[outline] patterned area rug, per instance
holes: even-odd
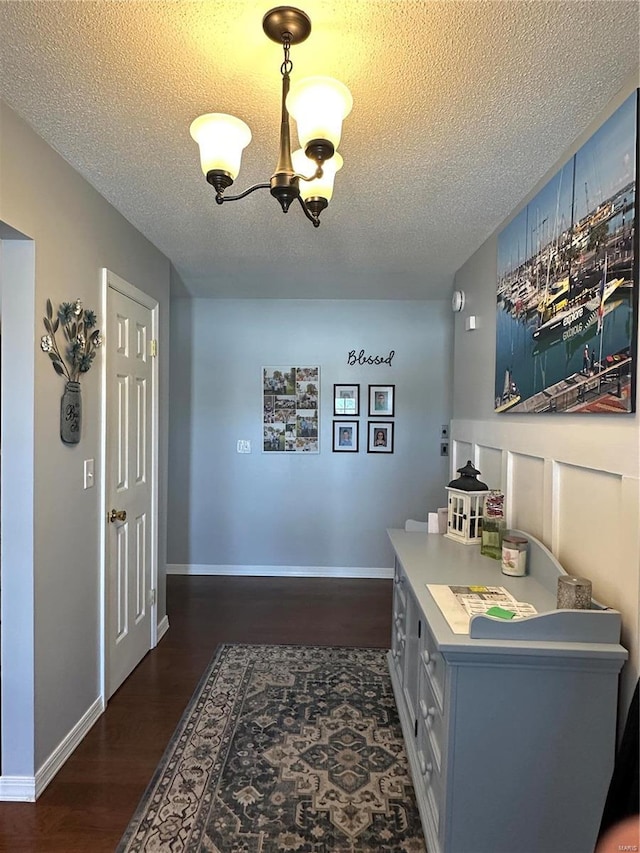
[[[196,691],[116,852],[153,851],[228,853],[331,853],[424,853],[425,848],[384,651],[380,650],[319,647],[224,645],[220,649]]]

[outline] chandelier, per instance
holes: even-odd
[[[320,225],[320,215],[331,199],[336,172],[343,166],[343,160],[337,150],[341,135],[342,122],[352,108],[352,97],[347,87],[332,78],[316,76],[302,80],[290,88],[290,75],[294,65],[289,56],[291,46],[303,42],[311,33],[311,20],[303,11],[290,7],[277,7],[266,13],[263,19],[263,29],[268,38],[282,44],[284,58],[280,70],[282,77],[281,121],[279,150],[276,168],[269,182],[256,184],[237,195],[225,195],[225,191],[232,185],[240,170],[242,152],[251,140],[251,131],[245,122],[233,116],[220,113],[209,113],[196,118],[190,126],[190,133],[199,146],[202,171],[215,190],[217,204],[239,200],[260,189],[269,189],[286,213],[294,200],[298,200],[305,215],[316,228]],[[301,148],[291,153],[290,116],[295,118]]]

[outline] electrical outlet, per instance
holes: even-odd
[[[449,426],[446,424],[441,426],[441,439],[443,440],[448,439],[449,435]]]
[[[251,442],[248,440],[237,440],[237,453],[251,453]]]
[[[449,446],[448,442],[441,442],[440,448],[440,452],[441,456],[448,457],[449,455]]]

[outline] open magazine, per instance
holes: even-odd
[[[448,623],[454,633],[469,634],[469,625],[471,617],[478,614],[485,614],[492,608],[498,608],[503,611],[508,618],[520,618],[533,615],[537,613],[536,609],[529,603],[517,601],[504,587],[496,586],[460,586],[433,584],[426,584],[427,588],[440,608]]]

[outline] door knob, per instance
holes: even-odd
[[[112,509],[110,514],[109,521],[112,522],[120,521],[122,522],[126,521],[126,510],[120,510]]]

